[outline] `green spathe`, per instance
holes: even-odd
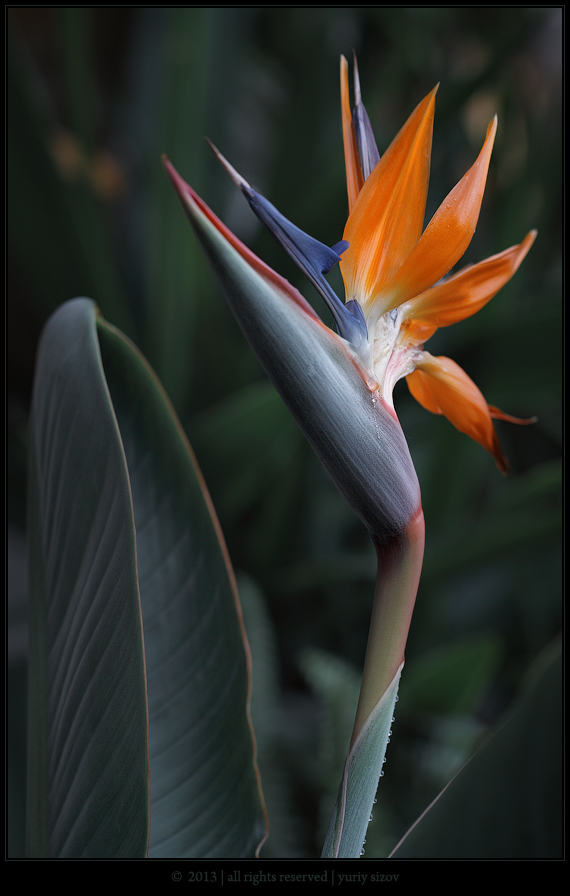
[[[337,486],[367,527],[376,543],[383,544],[403,532],[420,507],[419,484],[404,435],[395,414],[381,398],[347,342],[323,324],[295,290],[246,250],[239,252],[237,240],[229,241],[228,232],[170,165],[166,163],[187,215],[219,281],[228,302],[254,352]]]

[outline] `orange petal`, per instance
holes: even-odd
[[[371,301],[385,288],[394,272],[398,270],[419,239],[422,231],[428,185],[436,87],[416,108],[404,126],[379,161],[361,189],[345,228],[344,237],[349,243],[340,265],[344,279],[348,299],[357,298],[362,306]]]
[[[395,275],[391,285],[391,301],[388,310],[422,293],[443,277],[457,262],[465,252],[471,240],[478,220],[497,124],[496,115],[489,126],[484,144],[475,163],[448,195],[431,220],[416,246]]]
[[[407,377],[408,386],[413,396],[427,409],[434,413],[444,415],[456,428],[476,441],[492,454],[500,470],[506,473],[508,469],[508,462],[503,452],[493,425],[490,410],[481,392],[460,366],[447,357],[434,357],[424,352],[424,357],[418,365],[418,369]]]
[[[528,234],[520,245],[514,246],[477,264],[469,266],[430,289],[409,301],[406,316],[414,321],[420,321],[438,326],[448,326],[464,319],[476,313],[504,286],[517,270],[535,240],[537,232],[533,230]]]
[[[495,406],[489,405],[488,407],[491,417],[495,419],[500,419],[504,421],[520,425],[528,425],[537,422],[538,417],[534,416],[530,418],[519,418],[505,413]]]
[[[349,96],[348,75],[348,64],[345,57],[341,55],[341,106],[343,138],[347,186],[349,215],[352,210],[364,182],[358,157],[356,143],[354,136]]]
[[[414,319],[404,319],[402,325],[399,342],[402,344],[410,346],[419,346],[424,344],[435,333],[438,328],[436,324]]]

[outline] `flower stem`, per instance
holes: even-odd
[[[425,529],[423,513],[421,507],[402,534],[383,544],[376,542],[378,569],[375,595],[364,667],[362,683],[351,742],[351,747],[370,714],[393,680],[404,659],[404,652],[421,572],[423,558]]]

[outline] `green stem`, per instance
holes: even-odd
[[[376,544],[378,567],[375,596],[365,660],[361,690],[351,742],[351,747],[370,714],[390,685],[404,660],[404,652],[421,572],[424,549],[425,527],[421,508],[403,533],[386,544]]]

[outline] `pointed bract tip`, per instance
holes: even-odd
[[[211,149],[236,185],[243,192],[252,193],[253,191],[251,186],[227,160],[212,142],[209,138],[205,137],[206,141]]]
[[[361,94],[359,76],[356,54],[353,49],[353,81],[354,97],[355,105],[361,105]]]
[[[170,161],[167,155],[163,152],[162,157],[162,162],[180,198],[183,199],[187,196],[190,191],[190,187],[178,173]]]

